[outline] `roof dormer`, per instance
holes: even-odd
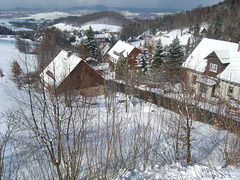
[[[216,77],[219,73],[223,72],[225,68],[229,65],[230,61],[229,50],[216,50],[212,52],[206,57],[203,59],[207,59],[207,65],[204,74],[208,75],[209,76]]]

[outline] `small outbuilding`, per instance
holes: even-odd
[[[95,91],[99,91],[102,89],[105,82],[103,77],[96,71],[86,62],[81,58],[71,52],[69,52],[62,50],[45,69],[41,72],[40,76],[41,80],[46,88],[51,91],[62,92],[73,92],[82,94],[85,92],[91,92],[91,89]]]

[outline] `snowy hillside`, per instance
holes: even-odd
[[[191,44],[192,42],[193,44],[194,38],[192,31],[190,34],[189,29],[190,28],[185,28],[181,30],[179,29],[171,30],[170,32],[164,31],[160,31],[158,32],[154,35],[150,35],[150,33],[148,32],[144,32],[142,35],[143,37],[146,36],[146,40],[149,44],[156,45],[159,39],[161,39],[161,41],[164,47],[167,46],[169,46],[176,37],[178,37],[182,46],[186,46],[188,42],[189,39]],[[144,44],[144,40],[139,40],[141,41],[135,41],[131,43],[135,46],[138,47],[139,47]],[[205,27],[207,30],[208,26],[206,23],[202,23],[200,27],[200,33]]]
[[[106,11],[104,12],[100,12],[83,16],[79,17],[77,16],[71,16],[64,18],[55,19],[52,24],[53,25],[63,24],[70,25],[77,27],[87,26],[92,25],[97,25],[98,27],[94,27],[97,29],[99,29],[99,23],[100,24],[101,24],[107,28],[105,29],[114,28],[113,32],[119,31],[119,27],[132,23],[132,21],[126,18],[122,15],[116,12],[110,11]]]
[[[105,159],[107,154],[111,159],[109,169],[115,167],[115,171],[107,171],[109,174],[109,179],[178,179],[186,180],[195,179],[203,179],[207,180],[214,179],[237,180],[240,176],[239,168],[231,166],[224,168],[224,146],[227,135],[230,140],[235,135],[229,134],[223,130],[214,129],[214,127],[200,122],[193,121],[191,134],[192,140],[192,165],[187,168],[184,159],[184,152],[186,148],[183,143],[181,151],[183,155],[180,163],[174,163],[174,149],[176,128],[174,124],[176,119],[185,118],[177,114],[157,106],[143,101],[135,97],[127,96],[125,94],[115,93],[108,97],[102,96],[92,98],[86,110],[87,112],[91,112],[87,124],[87,135],[86,148],[92,148],[90,152],[85,152],[85,146],[83,150],[84,153],[80,176],[81,178],[85,178],[89,168],[83,168],[89,165],[91,169],[97,171],[101,168],[99,172],[103,172],[107,160]],[[16,59],[24,59],[15,47],[15,39],[11,37],[0,37],[0,65],[5,75],[0,81],[0,103],[1,109],[0,113],[4,113],[6,109],[11,107],[15,102],[13,97],[21,92],[24,95],[24,91],[17,89],[15,84],[11,81],[11,62]],[[32,173],[40,173],[38,161],[32,161],[33,156],[31,156],[30,161],[28,157],[24,163],[12,170],[11,177],[15,175],[19,178],[32,179]],[[15,157],[15,153],[21,153],[24,146],[20,146],[12,151],[7,151],[8,157]],[[4,132],[6,119],[1,118],[1,136]],[[115,158],[121,159],[122,165],[114,162]],[[28,137],[27,134],[19,134],[15,137],[22,137]],[[44,163],[45,168],[53,167],[47,163]],[[26,115],[31,110],[25,109]],[[108,153],[107,148],[111,146],[110,152]],[[21,108],[24,108],[24,104],[19,104]],[[97,161],[103,163],[96,166]],[[173,31],[173,36],[179,32]],[[122,136],[115,136],[120,132]],[[33,178],[40,179],[39,175]],[[18,110],[16,105],[13,110]],[[129,107],[126,113],[126,105]],[[19,99],[24,98],[24,96],[20,96]],[[5,162],[6,166],[11,164]],[[11,158],[5,159],[8,162]],[[25,138],[25,142],[30,138]],[[110,140],[104,137],[110,137]],[[44,162],[48,160],[44,158]],[[114,118],[114,123],[111,122]],[[24,61],[21,65],[23,67]]]
[[[53,25],[53,26],[61,30],[62,31],[66,30],[67,31],[73,32],[75,30],[79,31],[80,30],[85,30],[89,29],[89,26],[91,26],[94,31],[102,31],[104,30],[108,32],[119,32],[121,29],[121,27],[119,26],[104,24],[100,24],[88,23],[84,25],[83,25],[80,27],[75,26],[62,23],[60,23]]]

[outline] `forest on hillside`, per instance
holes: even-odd
[[[125,24],[127,25],[132,23],[132,21],[126,18],[122,15],[119,13],[112,11],[102,11],[104,12],[99,12],[82,16],[81,17],[77,16],[70,16],[54,20],[52,24],[62,23],[71,24],[76,26],[80,26],[86,23],[88,23],[94,21],[94,22],[99,21],[99,23],[104,24],[118,25],[121,26]]]
[[[148,30],[154,34],[157,30],[161,31],[165,30],[169,31],[173,29],[179,29],[188,28],[193,29],[197,27],[202,23],[206,23],[210,26],[207,31],[207,37],[215,39],[228,40],[235,42],[240,42],[240,16],[239,14],[240,0],[226,0],[224,1],[212,6],[202,7],[201,5],[194,9],[190,11],[182,11],[178,13],[171,14],[160,17],[153,20],[149,20],[141,24],[137,23],[133,23],[129,25],[125,25],[122,30],[122,38],[126,39],[130,37],[139,35]]]

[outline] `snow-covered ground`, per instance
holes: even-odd
[[[161,35],[157,35],[151,38],[146,38],[146,41],[151,44],[156,45],[159,39],[161,39],[161,40],[163,47],[168,46],[172,43],[173,40],[177,37],[179,38],[181,46],[182,45],[187,45],[188,40],[189,38],[192,39],[193,37],[193,35],[189,33],[188,34],[188,29],[184,29],[181,33],[181,30],[177,29],[179,30],[173,30],[168,33],[163,31]],[[136,47],[141,47],[144,43],[145,40],[142,40],[138,41],[132,42],[132,46],[133,45]]]
[[[52,20],[57,19],[63,17],[65,17],[73,15],[74,14],[70,14],[65,12],[56,11],[54,12],[46,12],[33,14],[29,14],[29,16],[25,17],[21,17],[16,19],[30,19],[41,20],[43,19],[48,20]]]
[[[190,43],[194,43],[193,42],[194,37],[192,33],[189,33],[189,28],[185,28],[181,30],[179,29],[173,30],[169,32],[163,32],[159,31],[156,35],[152,37],[146,38],[146,41],[150,44],[156,45],[159,39],[161,39],[161,40],[163,47],[168,46],[172,43],[173,39],[174,39],[177,37],[179,38],[180,42],[181,45],[186,46],[188,42],[189,38],[190,39]],[[132,46],[133,44],[135,47],[139,47],[144,44],[144,40],[142,40],[138,41],[132,42]],[[200,33],[205,27],[206,29],[208,28],[208,24],[204,23],[200,25]],[[142,34],[148,34],[148,32],[146,32]]]
[[[68,31],[73,32],[71,31],[77,30],[78,31],[82,29],[80,28],[72,25],[68,25],[63,23],[60,23],[56,24],[53,26],[62,31],[66,31],[64,30]]]
[[[170,32],[166,34],[161,37],[160,37],[164,46],[169,45],[171,44],[174,38],[178,37],[180,41],[181,46],[182,45],[186,45],[189,38],[192,38],[192,34],[187,33],[188,29],[184,29],[181,34],[181,30],[176,30],[170,31]],[[157,40],[160,38],[155,38],[155,40]]]
[[[32,55],[28,55],[26,56],[18,51],[17,47],[15,46],[16,40],[13,36],[0,36],[0,55],[1,53],[0,60],[0,67],[3,71],[4,77],[0,79],[0,114],[1,114],[14,105],[13,96],[20,90],[18,90],[16,85],[12,80],[12,74],[11,70],[12,62],[14,61],[18,61],[23,71],[25,71],[25,61],[27,58],[29,62],[28,62],[31,67],[35,68],[36,66],[36,61],[34,61],[34,56]],[[3,132],[2,128],[0,132]]]
[[[85,30],[89,29],[90,25],[94,31],[100,31],[105,30],[109,32],[119,32],[121,29],[121,27],[119,26],[104,24],[93,24],[89,23],[81,26],[82,27],[77,27],[72,25],[68,25],[63,23],[58,23],[53,26],[63,31],[65,30],[68,31],[73,32],[71,31],[77,30],[77,31],[81,30]]]
[[[125,16],[131,18],[135,17],[139,17],[140,15],[140,13],[134,13],[127,11],[122,11],[121,13]]]
[[[212,126],[197,122],[193,122],[192,137],[193,138],[192,145],[192,157],[194,161],[192,166],[187,167],[183,164],[177,163],[164,164],[160,161],[156,161],[152,164],[145,164],[142,157],[139,156],[134,169],[119,171],[120,179],[198,179],[239,179],[240,175],[240,169],[232,166],[223,169],[224,162],[222,153],[224,140],[226,136],[226,132],[222,130],[215,130]],[[171,118],[180,116],[169,111],[151,104],[152,103],[146,103],[136,98],[129,99],[128,104],[128,111],[126,114],[124,100],[126,100],[126,96],[122,94],[113,94],[116,99],[115,103],[117,107],[117,112],[123,119],[127,119],[127,127],[133,127],[133,124],[137,122],[142,126],[147,125],[151,130],[152,134],[150,138],[151,148],[154,144],[153,138],[154,140],[156,134],[160,135],[161,148],[167,152],[171,149],[171,138],[167,134],[169,127]],[[18,58],[20,54],[15,46],[15,38],[7,36],[9,37],[0,37],[0,67],[2,68],[5,75],[0,81],[0,104],[1,108],[0,113],[3,113],[6,109],[11,107],[14,102],[11,95],[19,91],[14,83],[11,82],[11,63],[14,59]],[[102,123],[104,124],[107,116],[104,96],[95,98],[96,105],[94,105],[92,110],[97,114],[101,112]],[[1,128],[1,132],[3,132],[5,127],[2,123]],[[123,100],[123,103],[119,103],[121,99]],[[163,127],[165,129],[157,129]]]
[[[121,29],[121,27],[119,26],[104,24],[86,24],[82,26],[81,29],[85,30],[89,29],[89,26],[91,26],[94,31],[97,31],[106,30],[110,32],[119,32]]]
[[[0,26],[3,26],[13,30],[14,31],[32,31],[32,29],[21,27],[17,27],[13,26],[10,22],[14,20],[12,19],[0,19]]]
[[[0,78],[0,115],[6,111],[6,110],[14,105],[14,101],[11,99],[11,95],[13,95],[17,90],[17,88],[15,84],[10,80],[11,78],[11,62],[13,62],[14,58],[16,58],[18,54],[18,51],[15,45],[16,40],[14,38],[7,36],[3,36],[5,37],[0,37],[0,68],[2,69],[4,76],[3,78]],[[5,125],[4,120],[0,118],[0,133],[4,133],[6,128]]]

